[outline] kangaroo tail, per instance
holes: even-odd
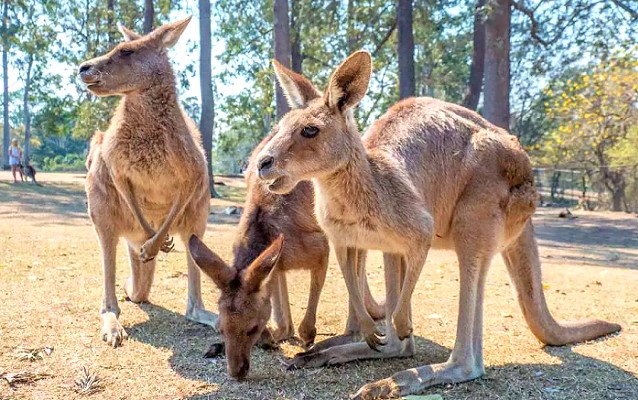
[[[533,226],[530,219],[519,236],[501,253],[517,293],[517,299],[530,329],[535,336],[542,342],[548,345],[563,345],[590,340],[619,331],[622,327],[617,324],[595,319],[589,319],[574,321],[556,321],[549,312],[543,290],[541,278],[541,268],[537,244],[535,239]]]

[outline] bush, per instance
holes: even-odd
[[[69,153],[64,156],[60,155],[57,155],[53,157],[45,157],[43,158],[40,166],[43,171],[53,172],[68,171],[77,171],[85,169],[85,158],[84,154],[74,153]]]

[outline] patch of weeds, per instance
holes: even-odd
[[[48,356],[53,352],[53,347],[45,346],[44,347],[34,348],[27,348],[19,347],[16,352],[16,358],[23,361],[31,361],[31,362],[43,359],[45,355]]]
[[[98,392],[103,390],[102,379],[96,374],[98,373],[90,372],[87,367],[83,367],[75,381],[74,391],[81,395],[90,395]]]

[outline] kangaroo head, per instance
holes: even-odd
[[[269,190],[274,193],[283,194],[290,192],[299,181],[329,175],[347,164],[352,154],[353,146],[361,146],[359,134],[353,115],[352,109],[360,102],[367,90],[370,78],[372,65],[369,53],[360,50],[351,55],[332,73],[328,85],[323,94],[306,78],[273,61],[276,76],[292,109],[279,122],[274,128],[274,136],[256,157],[258,177],[266,182]]]
[[[81,64],[79,68],[80,77],[90,91],[94,94],[100,96],[121,95],[137,91],[142,91],[165,81],[168,75],[172,81],[173,72],[168,58],[167,49],[173,46],[177,41],[190,21],[191,17],[161,26],[149,34],[142,36],[120,25],[120,30],[126,40],[117,45],[106,54],[87,61]]]
[[[219,300],[219,329],[224,339],[227,362],[227,370],[229,375],[234,378],[240,380],[245,378],[249,371],[251,350],[261,336],[270,317],[271,307],[269,292],[266,287],[281,253],[284,241],[283,235],[281,235],[246,268],[238,269],[231,268],[218,256],[213,252],[196,236],[192,236],[189,241],[189,249],[193,258],[201,270],[212,279],[221,292]]]

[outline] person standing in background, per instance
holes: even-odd
[[[24,177],[23,177],[21,169],[19,167],[22,156],[22,149],[19,147],[18,140],[14,138],[8,150],[9,162],[11,169],[14,181],[14,183],[17,183],[16,171],[20,174],[21,181],[24,181]]]

